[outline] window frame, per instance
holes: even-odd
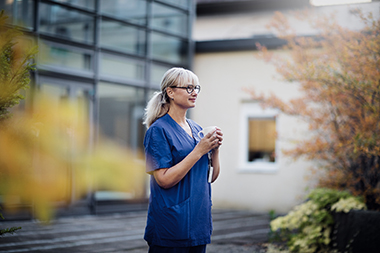
[[[95,73],[95,55],[94,51],[87,48],[82,48],[74,46],[61,43],[54,42],[47,39],[42,38],[38,40],[38,44],[39,48],[42,48],[44,43],[48,47],[53,47],[72,52],[79,54],[87,54],[91,56],[90,65],[91,63],[91,68],[87,70],[83,69],[72,68],[67,66],[62,66],[51,64],[46,64],[39,58],[37,64],[38,69],[50,71],[59,72],[71,75],[78,75],[89,78],[93,78]],[[41,55],[36,56],[41,57]]]
[[[131,86],[135,86],[144,87],[144,80],[143,80],[146,73],[146,65],[142,60],[124,57],[121,54],[117,55],[103,51],[99,54],[99,80],[101,81],[119,84],[125,84]],[[143,70],[142,79],[113,74],[105,72],[103,68],[102,69],[104,63],[103,58],[106,58],[115,60],[119,60],[123,63],[128,63],[126,64],[133,63],[140,64],[143,68]]]
[[[279,128],[280,116],[278,109],[271,108],[267,108],[263,109],[258,103],[242,103],[240,112],[239,137],[239,164],[238,168],[239,172],[269,173],[274,173],[278,170],[279,166],[279,150],[280,152],[278,137],[276,138],[275,143],[275,151],[276,157],[275,162],[257,161],[248,161],[249,134],[249,119],[274,119],[275,121],[276,132],[278,133]]]
[[[38,14],[36,18],[37,26],[37,30],[39,34],[55,38],[62,41],[66,41],[76,43],[80,43],[89,46],[94,46],[96,43],[96,20],[97,18],[94,12],[79,8],[73,7],[71,5],[61,4],[58,2],[43,1],[38,4]],[[47,31],[40,28],[45,24],[42,24],[42,17],[41,12],[44,5],[46,6],[50,6],[50,8],[59,7],[57,8],[63,9],[68,12],[76,13],[83,16],[87,16],[89,19],[89,23],[93,23],[90,29],[92,29],[91,33],[89,37],[91,41],[86,41],[86,39],[73,37],[62,36],[58,34]],[[70,16],[66,19],[70,20]],[[53,25],[59,24],[58,22]]]
[[[106,17],[103,16],[100,20],[99,31],[98,31],[100,35],[99,41],[99,48],[122,53],[123,53],[134,56],[141,57],[141,58],[146,57],[147,53],[146,47],[148,42],[146,36],[147,31],[146,28],[144,28],[134,25],[126,24],[125,22],[121,22],[118,20],[110,19]],[[124,47],[121,47],[109,44],[104,42],[104,41],[101,37],[105,35],[101,34],[104,33],[103,29],[102,29],[107,22],[113,23],[123,27],[124,28],[128,28],[135,29],[135,31],[141,32],[143,36],[143,42],[142,46],[143,48],[142,52],[129,50]],[[135,42],[140,42],[139,41],[138,38]],[[139,45],[138,43],[136,44]]]

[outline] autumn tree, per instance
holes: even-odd
[[[299,117],[309,124],[310,135],[299,141],[295,147],[284,152],[295,159],[302,158],[316,162],[318,168],[326,171],[319,179],[319,186],[351,191],[355,196],[363,196],[369,210],[380,210],[380,62],[380,20],[376,20],[371,14],[365,15],[357,10],[357,16],[363,21],[364,29],[359,31],[350,30],[339,25],[331,17],[327,16],[312,20],[306,15],[297,15],[302,20],[308,19],[312,27],[319,31],[318,36],[310,37],[304,37],[296,36],[284,15],[277,13],[269,26],[279,33],[281,38],[288,42],[285,47],[291,58],[282,58],[262,46],[257,45],[261,53],[261,57],[275,65],[278,73],[287,81],[297,83],[302,95],[289,101],[282,101],[279,96],[272,94],[268,96],[249,90],[253,98],[261,102],[262,106],[278,108],[286,114]]]
[[[27,40],[23,39],[21,30],[8,24],[6,15],[1,11],[0,16],[0,194],[1,198],[0,205],[7,211],[14,211],[21,205],[33,206],[31,213],[35,218],[46,221],[54,217],[56,203],[70,205],[72,201],[99,190],[133,192],[136,198],[141,198],[145,196],[144,187],[146,176],[144,165],[137,158],[136,152],[123,147],[99,134],[95,142],[88,133],[92,123],[88,119],[89,111],[68,99],[57,102],[52,94],[42,94],[36,90],[33,95],[33,104],[30,109],[15,111],[11,118],[9,109],[24,98],[18,93],[29,86],[30,78],[30,72],[33,68],[33,57],[37,52],[37,48],[29,45]],[[12,233],[20,228],[16,227],[2,229],[0,225],[0,236],[7,233]]]

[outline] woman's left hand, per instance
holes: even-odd
[[[223,137],[223,133],[219,127],[216,127],[216,130],[214,134],[216,138],[216,140],[218,143],[217,147],[213,149],[216,149],[214,150],[218,149],[220,149],[218,148],[222,145]]]

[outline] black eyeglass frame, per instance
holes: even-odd
[[[191,84],[192,85],[185,86],[187,87],[170,86],[168,87],[173,88],[175,88],[186,89],[186,90],[188,94],[192,94],[194,90],[195,92],[196,91],[196,93],[197,94],[199,94],[201,90],[201,86],[199,85],[195,85],[195,86]],[[199,90],[197,91],[196,90]]]

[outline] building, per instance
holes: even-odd
[[[225,139],[220,152],[222,169],[220,176],[213,186],[213,207],[248,209],[259,212],[274,210],[280,213],[285,213],[302,201],[308,187],[313,187],[314,181],[308,180],[310,163],[301,160],[293,161],[282,154],[281,150],[292,146],[292,141],[308,135],[306,124],[272,109],[263,110],[256,102],[251,99],[245,88],[254,88],[260,93],[268,94],[272,92],[286,100],[296,97],[299,93],[295,84],[284,83],[277,74],[275,68],[256,57],[258,52],[255,46],[257,42],[286,57],[287,52],[280,49],[285,43],[265,27],[276,11],[280,11],[290,18],[292,26],[300,36],[314,36],[318,33],[309,26],[294,19],[291,11],[311,6],[308,0],[266,0],[197,0],[197,18],[194,26],[193,37],[196,42],[196,51],[194,59],[194,72],[199,76],[202,87],[202,91],[192,112],[193,119],[203,126],[218,125],[224,131]],[[339,23],[352,29],[359,29],[362,25],[351,13],[358,7],[365,12],[372,11],[375,16],[380,14],[380,2],[374,1],[370,3],[347,5],[319,6],[313,8],[312,15],[335,12]]]
[[[266,93],[273,91],[289,100],[298,94],[297,88],[278,80],[274,67],[256,58],[256,41],[286,56],[286,52],[278,50],[284,43],[264,27],[278,9],[291,18],[291,10],[310,6],[309,0],[116,0],[2,0],[0,7],[12,16],[12,24],[18,25],[38,43],[40,51],[37,60],[37,71],[33,74],[32,89],[50,92],[57,102],[69,99],[88,109],[88,118],[93,124],[89,130],[89,139],[95,139],[98,131],[125,146],[137,150],[142,149],[145,128],[142,124],[143,109],[151,94],[159,88],[159,83],[163,73],[174,65],[192,69],[199,76],[202,87],[196,108],[191,110],[189,116],[203,126],[217,125],[223,129],[225,139],[221,152],[222,171],[219,179],[213,185],[213,202],[215,207],[248,209],[260,212],[266,212],[273,209],[279,212],[286,212],[301,201],[307,187],[314,184],[305,180],[310,164],[304,161],[293,161],[282,155],[281,150],[292,145],[288,138],[301,138],[307,134],[307,126],[275,110],[264,110],[242,89],[253,87]],[[355,29],[361,26],[349,13],[355,6],[369,10],[379,10],[379,1],[368,3],[314,8],[315,15],[327,11],[336,11],[341,23]],[[292,20],[299,34],[312,36],[317,34],[306,25]],[[94,194],[100,199],[109,200],[120,198],[119,193]],[[69,204],[73,205],[83,200],[71,197]],[[33,100],[27,97],[26,106],[33,107]],[[133,195],[125,194],[121,197],[136,200]],[[68,185],[68,192],[76,191],[74,185]]]
[[[18,25],[35,40],[39,47],[39,53],[36,59],[37,71],[33,74],[31,90],[48,91],[57,103],[69,99],[88,110],[88,119],[93,123],[89,131],[90,139],[95,139],[99,131],[124,146],[137,150],[142,149],[145,130],[142,121],[145,104],[153,92],[159,89],[161,77],[166,70],[174,66],[191,67],[194,51],[194,45],[191,34],[195,8],[194,1],[188,0],[21,0],[0,1],[0,9],[4,9],[11,17],[13,25]],[[114,194],[98,194],[97,196],[105,200],[119,196]],[[27,95],[26,106],[34,107],[31,97]],[[67,189],[69,193],[75,191],[75,184],[69,184]],[[71,197],[70,204],[74,204],[81,200]],[[133,199],[134,195],[123,195]]]

